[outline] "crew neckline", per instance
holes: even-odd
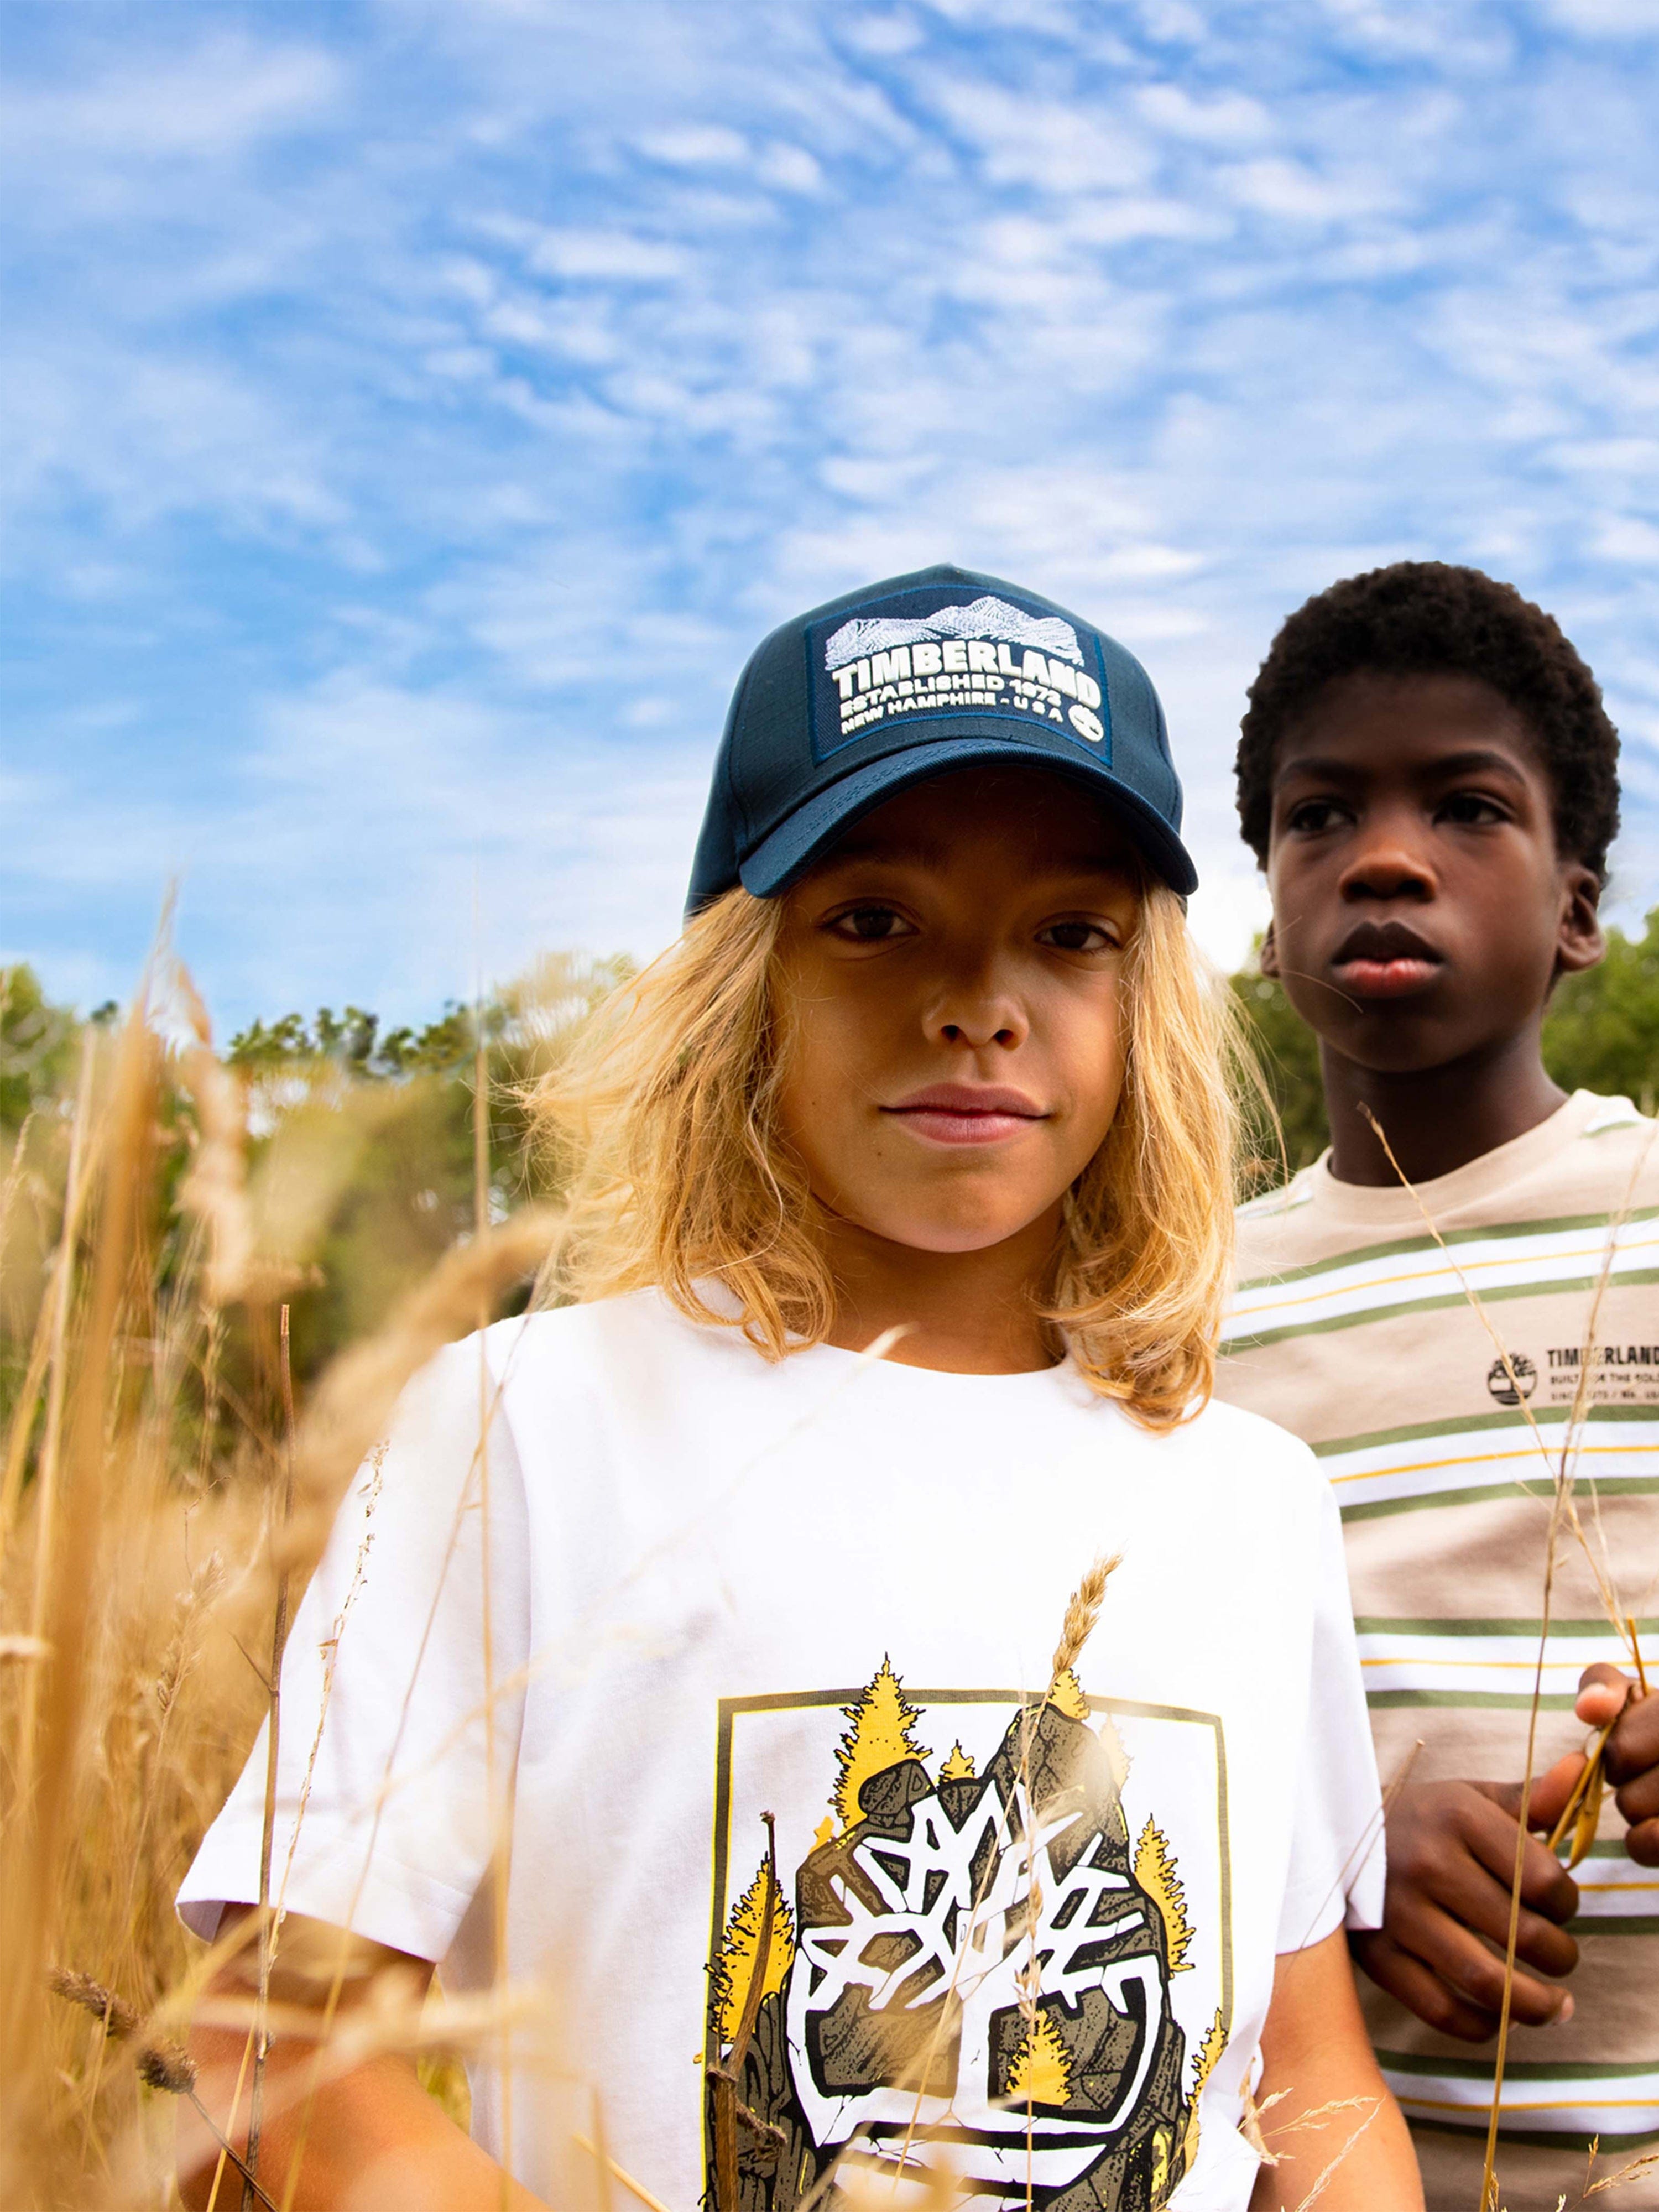
[[[803,1362],[825,1366],[838,1360],[852,1369],[862,1364],[887,1372],[929,1377],[950,1384],[1035,1386],[1068,1376],[1082,1380],[1068,1348],[1060,1359],[1042,1368],[1004,1373],[986,1373],[920,1366],[820,1341],[815,1344],[796,1343],[787,1354],[785,1364],[800,1371]],[[730,1288],[718,1279],[699,1279],[696,1290],[711,1310],[735,1322],[739,1318],[740,1307]],[[645,1295],[656,1297],[663,1308],[690,1328],[706,1327],[684,1314],[656,1287]]]
[[[863,1364],[888,1374],[923,1378],[930,1383],[1024,1389],[1051,1385],[1060,1378],[1077,1376],[1078,1370],[1069,1354],[1043,1368],[996,1373],[989,1373],[923,1366],[821,1342],[790,1353],[789,1361],[810,1360],[822,1366],[838,1362],[850,1368]]]
[[[1596,1113],[1611,1102],[1595,1093],[1579,1089],[1532,1128],[1441,1176],[1406,1188],[1364,1185],[1340,1181],[1331,1172],[1329,1148],[1298,1178],[1325,1213],[1354,1224],[1420,1225],[1425,1211],[1437,1222],[1464,1207],[1487,1200],[1513,1182],[1524,1178],[1562,1146],[1580,1138]]]

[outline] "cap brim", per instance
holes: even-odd
[[[1080,761],[1075,769],[1053,754],[1018,740],[991,734],[954,738],[913,746],[865,765],[811,798],[762,841],[739,867],[740,882],[752,895],[765,897],[781,894],[855,820],[895,793],[947,769],[993,762],[1012,762],[1050,770],[1093,793],[1121,825],[1156,875],[1176,892],[1188,896],[1197,888],[1197,872],[1184,845],[1148,802],[1104,769]]]

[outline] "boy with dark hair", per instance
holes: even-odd
[[[1626,1100],[1561,1093],[1542,1065],[1540,1022],[1554,982],[1602,957],[1597,910],[1618,818],[1617,738],[1592,674],[1553,620],[1510,587],[1464,567],[1404,562],[1334,585],[1285,623],[1252,690],[1237,762],[1241,823],[1273,893],[1262,963],[1318,1036],[1332,1147],[1285,1188],[1242,1208],[1239,1283],[1217,1388],[1312,1443],[1339,1497],[1381,1770],[1393,1778],[1385,1927],[1355,1937],[1375,2046],[1417,2135],[1430,2208],[1475,2212],[1493,2084],[1497,2034],[1516,1869],[1522,1889],[1498,2157],[1504,2202],[1516,2209],[1580,2202],[1590,2140],[1618,2166],[1659,2135],[1659,1709],[1620,1670],[1630,1647],[1612,1618],[1637,1609],[1659,1556],[1650,1500],[1659,1484],[1659,1350],[1652,1322],[1659,1182],[1655,1128]],[[1546,1842],[1582,1769],[1584,1729],[1614,1719],[1601,1829],[1575,1883]],[[1565,1530],[1547,1600],[1545,1572],[1554,1472],[1565,1449],[1577,1476],[1584,1540]],[[1527,1836],[1519,1827],[1530,1706],[1541,1650],[1541,1693]],[[1659,2206],[1659,2166],[1620,2185],[1625,2212]],[[1588,1420],[1570,1443],[1572,1409],[1588,1361]]]

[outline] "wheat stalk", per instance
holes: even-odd
[[[1122,1553],[1098,1556],[1072,1593],[1066,1608],[1060,1639],[1054,1653],[1048,1696],[1053,1697],[1065,1674],[1075,1667],[1098,1621],[1110,1576],[1121,1563]]]
[[[185,2046],[173,2040],[147,2038],[137,2008],[84,1972],[59,1967],[50,1970],[48,1984],[56,1995],[100,2019],[107,2040],[132,2044],[137,2076],[149,2087],[187,2100],[219,2142],[221,2155],[236,2167],[252,2198],[272,2212],[278,2210],[253,2173],[218,2129],[197,2092],[197,2069]]]

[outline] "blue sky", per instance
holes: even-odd
[[[349,999],[406,1018],[555,945],[652,951],[670,937],[728,689],[750,646],[776,620],[865,580],[943,557],[1013,577],[1098,619],[1146,660],[1169,704],[1200,870],[1200,933],[1224,957],[1246,944],[1261,896],[1233,827],[1227,769],[1245,685],[1282,615],[1333,577],[1402,554],[1472,560],[1512,579],[1559,615],[1601,674],[1626,741],[1626,820],[1614,897],[1631,914],[1659,894],[1659,1],[1273,0],[1269,3],[692,0],[288,0],[277,6],[10,3],[1,74],[0,799],[8,823],[0,945],[82,1005],[129,988],[170,874],[183,879],[178,938],[223,1022]]]

